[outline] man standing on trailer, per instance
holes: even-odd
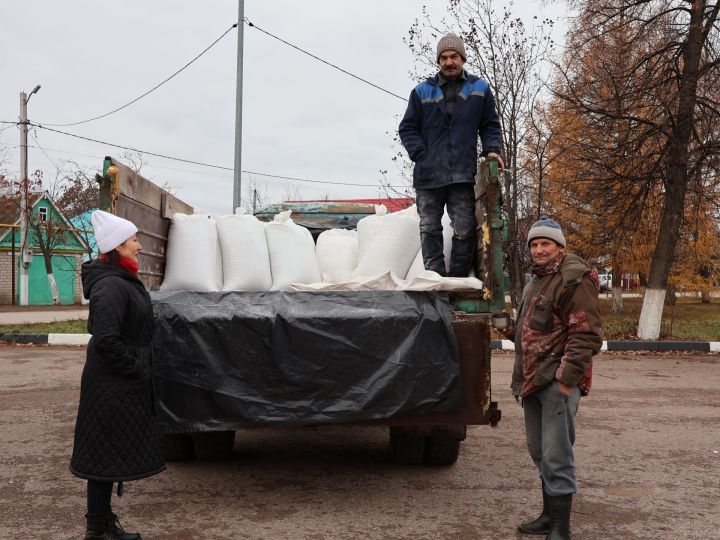
[[[452,249],[447,276],[466,277],[472,268],[476,234],[474,183],[477,170],[478,134],[482,145],[482,156],[498,159],[502,169],[500,123],[496,112],[495,101],[488,82],[465,71],[466,54],[463,40],[452,32],[441,38],[437,46],[437,62],[441,71],[415,87],[410,96],[408,107],[399,127],[399,134],[403,145],[414,163],[413,184],[420,221],[421,246],[425,268],[444,276],[446,272],[443,250],[442,218],[446,204],[453,229]]]

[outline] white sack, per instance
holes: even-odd
[[[410,267],[406,275],[405,280],[411,280],[415,278],[425,271],[423,258],[422,249],[420,249],[417,254]]]
[[[217,227],[222,255],[223,282],[222,291],[268,291],[272,285],[272,279],[270,261],[265,232],[265,224],[252,215],[239,212],[234,215],[221,216],[217,220]]]
[[[271,267],[272,279],[272,285],[271,290],[288,290],[291,283],[311,283],[320,281],[320,274],[315,253],[315,245],[311,234],[307,229],[296,224],[289,218],[291,211],[281,212],[275,216],[275,220],[265,226],[265,232]]]
[[[202,292],[210,292],[219,290],[218,278],[222,275],[218,263],[218,248],[219,244],[215,219],[211,218],[206,214],[199,214],[189,215],[178,213],[173,216],[169,232],[166,256],[165,276],[160,290],[188,290]]]
[[[378,227],[365,253],[359,256],[358,266],[351,276],[355,277],[367,276],[376,276],[389,271],[396,276],[406,276],[412,263],[420,249],[419,219],[415,205],[408,209],[383,216],[368,216],[359,222],[375,217],[379,222],[372,227]]]
[[[316,256],[322,281],[333,283],[347,280],[355,269],[358,262],[358,234],[356,230],[332,229],[323,232],[318,237],[316,245]]]
[[[443,252],[446,272],[449,271],[452,246],[452,240],[454,232],[452,227],[450,218],[446,209],[441,220],[443,231]],[[412,264],[406,276],[406,279],[411,280],[417,278],[425,269],[421,249]],[[473,274],[472,268],[470,274]]]
[[[359,220],[356,227],[358,238],[358,260],[361,260],[371,244],[373,240],[381,228],[381,221],[387,214],[387,209],[385,205],[375,205],[375,214],[367,216]]]

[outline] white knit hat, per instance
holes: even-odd
[[[98,210],[92,214],[91,220],[94,231],[94,235],[101,254],[108,253],[123,243],[136,233],[138,229],[132,222],[104,211]]]

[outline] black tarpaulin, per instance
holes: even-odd
[[[457,347],[452,327],[451,312],[446,293],[382,291],[344,292],[151,292],[157,323],[154,343],[153,376],[157,414],[162,433],[234,429],[274,425],[307,425],[388,418],[399,414],[457,410],[463,407]]]

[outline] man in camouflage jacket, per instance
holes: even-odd
[[[516,399],[522,399],[529,452],[542,477],[544,511],[536,520],[519,525],[520,532],[532,534],[548,533],[547,539],[569,538],[569,522],[572,497],[577,490],[573,449],[575,437],[575,419],[581,395],[587,395],[591,385],[593,356],[598,353],[602,344],[602,328],[598,307],[599,280],[597,271],[578,256],[566,252],[566,242],[560,225],[554,220],[544,217],[532,226],[528,234],[528,243],[534,264],[531,269],[532,277],[524,290],[516,321],[501,332],[515,342],[516,355],[512,379],[512,389]]]

